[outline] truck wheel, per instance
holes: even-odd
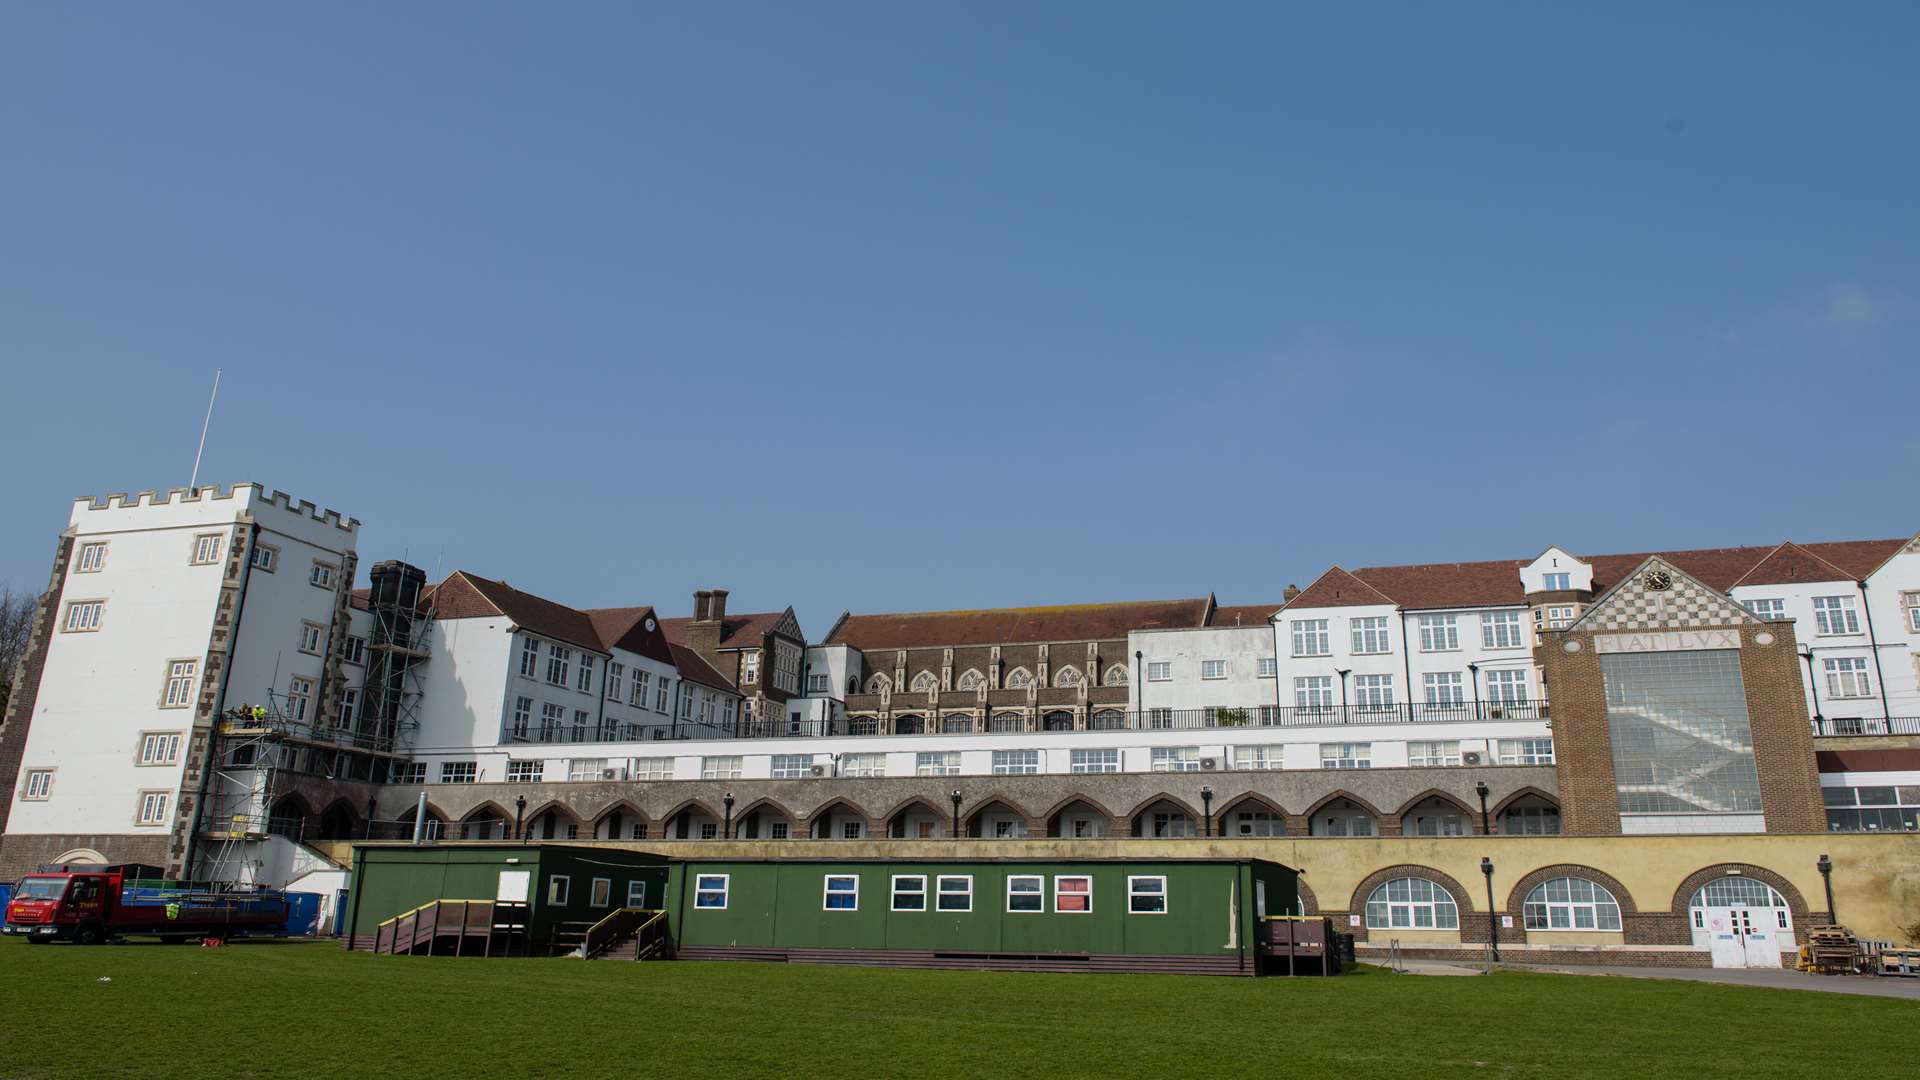
[[[73,940],[77,945],[97,945],[103,943],[105,936],[103,929],[97,924],[88,923],[82,925],[75,930]]]

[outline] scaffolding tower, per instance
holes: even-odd
[[[418,725],[423,696],[422,669],[431,656],[432,601],[423,570],[398,560],[387,560],[371,567],[368,608],[371,619],[361,713],[357,720],[356,744],[390,759],[407,757]]]

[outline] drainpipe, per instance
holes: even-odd
[[[1891,720],[1891,715],[1883,669],[1871,613],[1871,608],[1867,594],[1867,583],[1862,579],[1856,583],[1861,596],[1861,604],[1867,628],[1875,666],[1876,676],[1879,682],[1879,695],[1882,705],[1884,719]],[[1887,730],[1891,730],[1890,723]]]
[[[1407,634],[1407,613],[1402,609],[1401,614],[1403,651],[1403,673],[1405,681],[1405,698],[1407,705],[1409,722],[1413,719],[1413,685],[1411,679],[1410,657],[1412,651],[1411,642]]]
[[[254,555],[260,526],[256,523],[250,523],[246,549],[243,555],[242,574],[229,633],[228,647],[214,704],[212,720],[214,727],[210,730],[202,763],[202,772],[181,870],[183,875],[191,881],[193,860],[197,852],[197,842],[213,772],[213,754],[218,744],[217,729],[223,712],[237,653],[242,616],[250,582]]]
[[[1801,658],[1805,661],[1808,673],[1808,684],[1812,697],[1814,720],[1817,725],[1824,723],[1824,718],[1821,713],[1818,692],[1818,683],[1814,665],[1814,658],[1811,647],[1807,646],[1800,654]]]
[[[1138,689],[1137,708],[1134,715],[1135,729],[1140,729],[1139,721],[1141,714],[1146,711],[1145,695],[1147,691],[1143,657],[1143,651],[1137,649],[1134,654],[1135,666],[1134,677],[1134,684]]]

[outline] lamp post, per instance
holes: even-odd
[[[1498,924],[1495,912],[1493,882],[1494,865],[1488,857],[1482,857],[1480,867],[1485,878],[1488,907],[1489,930],[1492,962],[1498,963],[1500,959],[1498,944]]]
[[[1833,864],[1828,854],[1822,853],[1816,864],[1818,871],[1822,874],[1829,918],[1833,924],[1838,925],[1839,921],[1834,910],[1834,903],[1831,879]]]
[[[1482,824],[1482,835],[1490,835],[1488,806],[1489,786],[1483,781],[1476,781],[1475,789],[1479,798]]]
[[[1203,837],[1211,838],[1211,804],[1214,794],[1210,786],[1202,786],[1201,797],[1203,803],[1204,823]]]
[[[722,838],[732,840],[732,818],[735,801],[733,794],[729,791],[723,795],[724,820]]]
[[[952,814],[952,836],[957,839],[961,837],[960,828],[960,809],[963,798],[961,790],[956,788],[952,792],[950,797],[953,809]]]
[[[1343,724],[1348,719],[1347,714],[1348,701],[1347,690],[1347,678],[1351,673],[1351,669],[1335,669],[1340,681],[1342,720]]]
[[[1477,718],[1479,717],[1478,700],[1478,679],[1479,663],[1468,663],[1468,669],[1472,685],[1471,696],[1473,715]],[[1407,692],[1411,694],[1411,686]]]
[[[514,834],[524,844],[527,838],[522,826],[527,799],[524,795],[516,796],[515,805],[516,814],[514,828]]]

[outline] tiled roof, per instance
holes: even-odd
[[[1120,639],[1132,630],[1187,628],[1204,626],[1209,600],[1192,599],[979,610],[853,615],[845,616],[828,637],[827,644],[846,644],[863,650]]]
[[[1722,593],[1738,584],[1747,586],[1863,579],[1908,541],[1892,539],[1578,556],[1594,568],[1594,594],[1603,592],[1655,554]],[[1530,559],[1360,568],[1349,574],[1336,566],[1287,605],[1290,609],[1387,602],[1411,609],[1525,604],[1519,571]],[[1355,600],[1349,579],[1370,587],[1385,600]]]
[[[1277,603],[1265,604],[1226,606],[1216,607],[1207,625],[1214,627],[1251,626],[1266,624],[1272,615],[1284,605]]]
[[[684,679],[731,692],[738,693],[737,688],[690,647],[676,643],[669,643],[672,660]]]
[[[720,648],[737,647],[759,648],[765,634],[784,617],[785,611],[744,614],[728,614],[723,621]],[[662,631],[672,643],[684,646],[690,644],[687,630],[694,620],[689,617],[660,619]]]
[[[1382,604],[1392,605],[1395,601],[1367,582],[1336,565],[1326,571],[1307,588],[1298,594],[1284,606],[1290,609],[1375,605]]]
[[[616,645],[625,651],[670,664],[675,663],[668,643],[658,629],[649,633],[644,626],[645,619],[655,614],[655,609],[651,606],[587,609],[583,613],[588,617],[601,641],[609,649]],[[660,625],[656,616],[656,629]]]
[[[459,570],[434,590],[435,618],[459,618],[498,615],[508,618],[517,626],[540,635],[598,652],[608,651],[592,621],[584,612],[517,590],[503,582],[484,578]]]

